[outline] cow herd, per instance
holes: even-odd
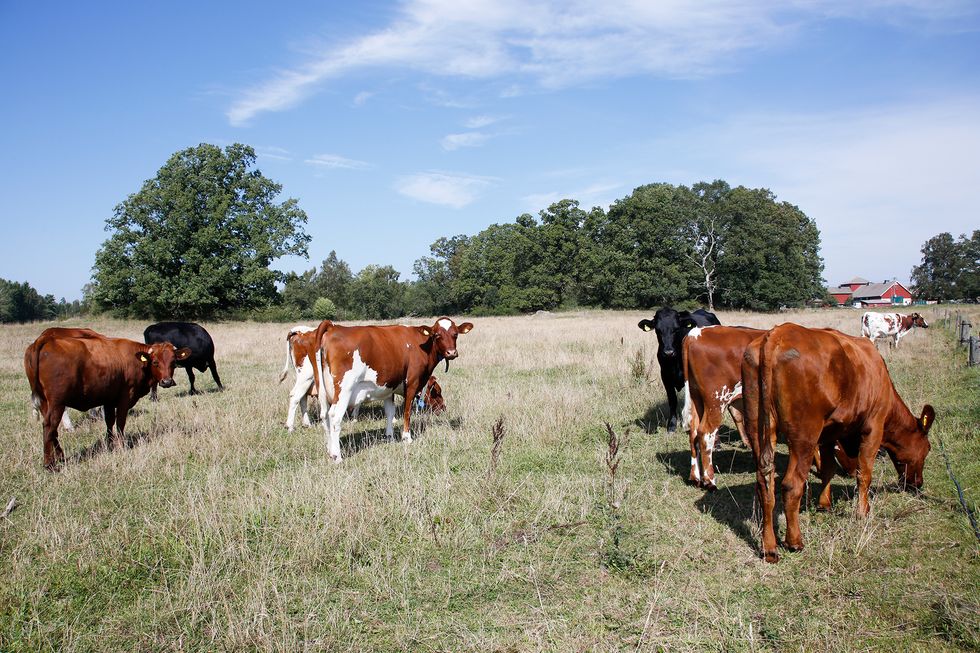
[[[663,308],[637,326],[656,333],[661,376],[669,401],[668,432],[677,429],[677,391],[685,393],[681,420],[690,437],[691,482],[710,491],[717,488],[712,456],[725,411],[730,412],[744,444],[751,449],[757,472],[756,490],[763,509],[762,551],[765,561],[778,561],[773,520],[776,434],[789,445],[789,465],[781,481],[787,522],[785,548],[798,551],[803,547],[798,518],[800,501],[811,466],[815,463],[822,482],[818,507],[830,508],[829,484],[838,465],[858,479],[857,514],[867,515],[872,466],[879,449],[884,449],[895,464],[901,486],[921,488],[923,464],[930,447],[927,435],[936,415],[928,404],[916,418],[896,392],[874,340],[891,336],[894,346],[911,328],[928,326],[920,315],[865,313],[860,339],[836,331],[784,324],[767,331],[745,327],[721,326],[715,314],[702,310],[691,312]],[[394,436],[395,394],[405,398],[401,439],[410,443],[412,408],[441,412],[446,406],[433,370],[457,358],[457,339],[474,327],[443,316],[430,326],[342,326],[325,319],[316,327],[295,326],[286,334],[286,359],[279,383],[292,367],[297,378],[289,394],[286,427],[293,431],[297,408],[309,427],[308,397],[317,396],[330,459],[341,461],[340,429],[345,418],[356,419],[359,406],[366,401],[383,401],[387,437]],[[47,470],[58,470],[65,459],[57,434],[68,407],[83,411],[102,407],[108,444],[123,445],[127,413],[143,396],[174,385],[175,367],[185,367],[194,394],[194,370],[209,371],[222,389],[214,358],[214,343],[205,329],[193,323],[163,322],[146,328],[143,343],[105,336],[89,329],[48,328],[25,350],[24,363],[33,405],[43,419],[43,462]]]

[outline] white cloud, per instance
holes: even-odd
[[[487,115],[483,115],[479,116],[475,116],[467,120],[464,125],[467,129],[474,130],[480,129],[503,120],[503,118]]]
[[[287,150],[283,148],[272,146],[258,146],[255,148],[257,156],[266,159],[270,159],[286,161],[292,161],[292,154]]]
[[[491,177],[432,171],[400,177],[394,186],[399,193],[415,200],[459,209],[471,204],[479,197],[480,193],[497,180]]]
[[[556,88],[601,79],[640,75],[679,78],[713,75],[732,66],[735,54],[771,48],[791,40],[798,32],[831,16],[910,25],[937,24],[956,29],[956,18],[977,14],[977,6],[967,0],[877,0],[866,3],[802,0],[777,3],[766,0],[661,0],[655,3],[642,0],[556,0],[532,4],[517,0],[406,0],[397,19],[387,27],[345,43],[329,45],[300,65],[273,73],[269,79],[244,91],[226,112],[232,125],[243,125],[261,112],[286,110],[315,92],[323,82],[368,67],[397,67],[440,77],[488,80],[508,77],[506,94],[522,87],[518,79],[543,88]]]
[[[364,169],[370,167],[367,162],[351,159],[337,155],[331,154],[317,154],[305,160],[305,163],[320,167],[334,169]]]
[[[374,92],[362,91],[355,95],[353,102],[353,106],[358,107],[363,106],[370,98],[374,96]]]
[[[530,194],[522,198],[529,211],[540,211],[563,199],[573,199],[579,201],[580,208],[587,211],[596,205],[606,209],[617,198],[613,196],[613,191],[619,192],[619,196],[625,194],[619,191],[623,188],[623,183],[611,183],[599,182],[577,189],[570,189],[563,191]]]
[[[458,149],[462,147],[477,147],[483,145],[491,136],[481,132],[467,132],[465,133],[451,134],[447,135],[441,139],[440,143],[444,150],[450,151]]]

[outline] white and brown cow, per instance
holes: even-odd
[[[325,319],[318,327],[315,336],[322,363],[319,384],[321,393],[320,414],[326,433],[328,455],[338,463],[341,459],[340,438],[341,424],[347,408],[369,400],[383,400],[386,418],[386,436],[392,437],[395,413],[394,394],[404,395],[406,408],[411,406],[419,392],[423,391],[435,367],[441,362],[457,358],[457,337],[470,331],[474,326],[468,322],[457,325],[449,317],[442,317],[431,326],[342,326]],[[402,436],[402,442],[411,442],[410,422],[411,410],[405,409]]]
[[[915,327],[928,328],[928,325],[921,315],[917,313],[906,315],[898,313],[887,313],[865,312],[862,318],[862,336],[868,338],[874,343],[878,338],[891,337],[890,346],[897,348],[900,339]]]
[[[318,360],[317,347],[314,327],[298,325],[290,329],[286,337],[286,360],[279,380],[280,384],[286,377],[291,366],[297,376],[294,385],[290,392],[286,426],[291,433],[295,427],[295,416],[297,408],[301,410],[303,426],[311,426],[308,411],[308,396],[317,394],[316,371],[314,360]]]

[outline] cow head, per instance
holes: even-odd
[[[677,311],[669,307],[665,307],[658,310],[652,320],[643,320],[638,323],[639,328],[645,331],[656,331],[659,349],[665,357],[671,358],[680,354],[680,349],[683,338],[697,325],[688,311]]]
[[[929,326],[921,315],[917,313],[913,313],[909,316],[912,320],[911,325],[914,327],[927,328]]]
[[[445,411],[446,407],[442,392],[441,387],[437,381],[435,376],[429,376],[424,394],[424,406],[432,411],[433,414],[438,414]]]
[[[926,404],[923,408],[921,416],[915,422],[915,426],[896,434],[884,442],[882,446],[888,453],[899,475],[899,485],[908,490],[920,490],[923,484],[923,472],[924,462],[931,448],[927,435],[935,419],[935,412],[931,405]]]
[[[457,346],[457,335],[468,333],[474,326],[468,322],[458,325],[451,319],[447,317],[440,317],[432,327],[427,326],[415,327],[423,336],[427,338],[435,354],[436,361],[446,360],[446,367],[448,371],[448,362],[458,357]]]
[[[191,355],[191,350],[187,348],[176,349],[173,345],[167,342],[152,345],[137,353],[137,357],[144,368],[151,376],[153,382],[165,388],[172,387],[175,383],[172,377],[177,363],[186,359]]]

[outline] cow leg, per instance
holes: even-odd
[[[836,442],[832,440],[820,443],[819,450],[820,461],[818,465],[821,481],[821,489],[818,502],[818,510],[830,511],[832,505],[832,501],[830,484],[836,471],[835,450]]]
[[[411,408],[419,391],[419,387],[417,383],[409,383],[406,379],[405,394],[405,404],[403,414],[403,424],[402,441],[408,443],[412,442],[412,438],[410,430]]]
[[[304,427],[311,427],[311,422],[309,417],[308,406],[308,399],[309,395],[305,392],[299,402],[299,406],[302,417],[302,423]]]
[[[717,437],[718,429],[716,425],[710,432],[700,434],[702,473],[702,486],[709,491],[715,491],[717,488],[715,482],[715,473],[713,465],[713,452]],[[708,429],[703,427],[703,431]]]
[[[107,404],[103,406],[103,411],[106,428],[106,442],[107,448],[121,448],[122,442],[122,437],[118,430],[114,431],[116,424],[116,407]]]
[[[698,461],[698,450],[700,434],[696,425],[697,419],[692,415],[689,438],[691,459],[690,462],[691,466],[689,478],[689,481],[696,486],[700,486],[701,480],[700,471]]]
[[[195,380],[195,376],[190,365],[184,369],[186,369],[190,385],[190,389],[189,394],[192,395],[196,394],[196,391],[194,385]]]
[[[789,461],[782,483],[782,490],[786,522],[786,529],[785,546],[791,551],[800,551],[804,548],[799,523],[799,515],[802,496],[805,490],[810,468],[812,464],[815,446],[806,442],[805,437],[787,435],[787,440],[791,442],[795,439],[800,443],[798,447],[790,446]]]
[[[751,448],[746,434],[743,413],[743,405],[741,397],[728,406],[728,411],[739,433],[742,444],[748,449]]]
[[[154,402],[158,401],[157,390],[157,382],[152,382],[150,390],[150,399]]]
[[[389,438],[393,437],[393,427],[396,409],[393,397],[389,397],[384,400],[383,404],[386,421],[385,437]],[[410,436],[407,441],[411,441]],[[406,402],[406,408],[409,406]]]
[[[335,402],[328,408],[328,421],[324,424],[327,431],[327,446],[328,456],[336,462],[340,462],[342,458],[340,443],[341,424],[352,396],[352,388],[341,385],[339,389],[335,387]]]
[[[869,492],[873,469],[873,463],[881,442],[883,433],[880,428],[867,435],[862,439],[858,454],[857,469],[857,496],[856,514],[860,517],[867,517],[870,511]]]
[[[677,400],[676,391],[673,386],[669,386],[666,393],[668,401],[669,413],[667,425],[667,432],[671,433],[676,431],[677,417]]]
[[[224,389],[217,371],[215,362],[212,356],[208,361],[208,367],[210,370],[213,378],[217,385],[219,389]]]
[[[307,405],[306,398],[311,386],[313,382],[312,375],[307,376],[303,376],[303,367],[298,373],[296,381],[290,392],[286,426],[289,432],[294,431],[295,419],[295,413],[298,405],[303,413],[303,423],[305,427],[310,425],[309,418],[306,413]]]
[[[45,469],[49,471],[58,471],[66,458],[58,440],[58,427],[65,412],[66,407],[49,404],[41,407],[41,413],[43,417],[43,457]]]

